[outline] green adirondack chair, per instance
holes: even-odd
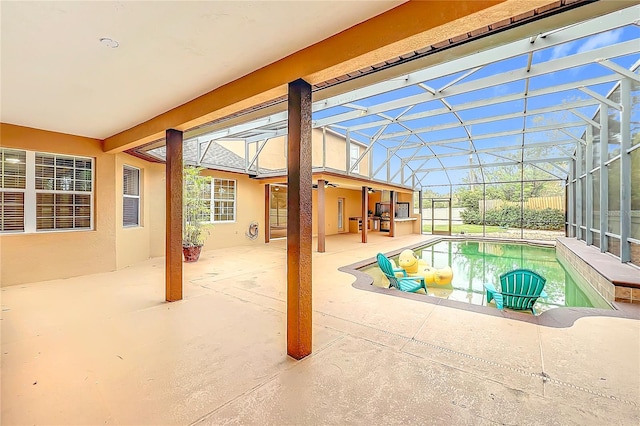
[[[505,307],[516,310],[531,310],[534,315],[536,314],[534,307],[535,303],[539,297],[547,298],[547,294],[543,291],[546,281],[546,279],[537,273],[527,269],[518,269],[505,273],[500,276],[501,292],[497,291],[493,284],[489,283],[484,284],[487,296],[487,303],[494,299],[498,309],[502,309]]]
[[[427,288],[423,277],[408,277],[405,270],[401,268],[393,268],[393,265],[385,255],[378,253],[377,258],[378,265],[390,283],[389,288],[393,287],[402,291],[409,292],[415,292],[422,288],[427,292]],[[395,273],[402,273],[404,277],[397,277]]]

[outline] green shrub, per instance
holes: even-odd
[[[479,212],[476,210],[465,208],[465,209],[461,211],[460,215],[462,220],[464,224],[468,224],[481,225],[482,223],[482,218]]]
[[[457,192],[458,204],[460,207],[464,207],[466,212],[471,211],[479,212],[479,201],[483,199],[483,195],[482,191],[476,190],[472,190],[462,189]]]
[[[516,206],[505,206],[501,208],[489,210],[485,212],[485,225],[491,226],[510,227],[520,227],[520,208]]]
[[[524,227],[527,229],[554,230],[560,230],[564,229],[565,223],[565,215],[563,211],[555,209],[548,208],[541,210],[536,210],[524,209]]]
[[[505,206],[500,208],[486,211],[484,218],[484,224],[488,226],[498,226],[508,228],[520,228],[521,226],[526,229],[539,230],[560,230],[564,229],[565,223],[565,215],[563,211],[549,208],[541,210],[523,209],[521,218],[520,206]],[[461,212],[461,216],[463,223],[468,224],[483,225],[482,213],[468,208]]]

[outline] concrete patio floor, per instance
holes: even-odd
[[[357,234],[338,235],[327,239],[327,253],[313,253],[314,353],[300,362],[286,357],[286,240],[273,241],[268,245],[207,251],[197,264],[185,264],[184,301],[164,303],[164,258],[158,258],[115,272],[2,288],[1,419],[2,425],[63,424],[260,424],[524,424],[637,425],[640,421],[640,320],[595,316],[578,319],[570,328],[550,328],[527,322],[359,290],[350,285],[356,279],[336,268],[427,239],[416,235],[393,239],[372,232],[369,244],[360,244]]]

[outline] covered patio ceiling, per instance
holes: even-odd
[[[585,143],[586,127],[601,128],[594,119],[603,105],[610,111],[621,111],[615,92],[622,78],[631,79],[633,92],[639,90],[640,44],[640,5],[603,16],[489,49],[313,103],[313,127],[340,134],[348,141],[356,141],[367,146],[358,159],[354,159],[345,174],[362,177],[354,171],[368,153],[373,157],[366,179],[417,189],[430,186],[489,182],[488,172],[506,167],[517,168],[530,180],[567,180],[570,159],[574,159],[577,144]],[[245,144],[247,153],[255,153],[244,158],[244,170],[260,178],[283,172],[265,170],[255,167],[255,158],[269,141],[287,135],[287,112],[284,111],[206,133],[184,140],[192,156],[185,160],[213,168],[220,166],[208,163],[206,157],[215,141],[232,140]],[[163,160],[165,148],[155,146],[147,153]],[[616,145],[615,128],[610,126],[610,145]]]

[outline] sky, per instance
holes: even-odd
[[[593,78],[614,75],[613,71],[597,63],[580,66],[534,76],[538,71],[549,67],[555,61],[569,60],[573,56],[599,49],[605,49],[602,54],[618,65],[628,69],[640,59],[640,42],[633,53],[614,58],[619,50],[614,44],[632,40],[640,40],[640,26],[630,25],[534,52],[532,63],[528,89],[529,93],[569,82],[585,82]],[[567,128],[566,133],[552,129],[523,134],[481,138],[496,132],[519,131],[524,127],[556,126],[566,123],[584,121],[569,111],[539,113],[527,118],[513,118],[502,121],[468,125],[467,129],[474,138],[474,145],[478,150],[541,142],[555,141],[564,151],[552,146],[534,154],[547,158],[564,157],[576,145],[572,137],[581,138],[586,126]],[[583,100],[594,100],[591,96],[577,89],[573,89],[520,99],[457,111],[457,115],[449,113],[420,118],[402,123],[413,129],[419,129],[500,115],[532,110]],[[526,87],[524,79],[511,82],[498,80],[490,87],[456,94],[456,88],[499,74],[508,79],[510,74],[521,72],[527,65],[528,55],[524,54],[487,65],[447,88],[443,93],[454,93],[444,98],[453,109],[462,104],[515,94],[524,94]],[[403,107],[384,112],[385,116],[393,118],[439,109],[447,106],[439,100],[432,100],[428,90],[442,88],[467,72],[462,71],[422,82],[426,88],[415,85],[352,102],[358,106],[366,108],[416,95],[422,96],[425,101],[410,108]],[[439,159],[432,159],[421,165],[423,160],[409,162],[410,166],[429,169],[454,167],[469,164],[469,155],[453,157],[446,155],[469,147],[469,142],[458,142],[424,148],[416,155],[433,154],[444,156]],[[385,139],[389,133],[407,132],[405,128],[395,123],[388,126],[379,140],[385,147],[375,145],[373,151],[375,171],[386,159],[386,149],[395,146],[408,136],[401,134],[392,139]],[[405,144],[453,140],[469,137],[463,127],[429,131],[409,138]],[[450,170],[447,172],[430,172],[421,183],[431,185],[459,183],[470,174],[465,170]],[[499,163],[509,161],[509,157],[520,158],[520,150],[504,149],[499,152],[479,154],[483,163]],[[337,123],[341,125],[350,126],[376,122],[384,118],[378,114]],[[314,120],[351,111],[349,107],[340,106],[314,113]],[[362,130],[363,135],[350,135],[354,139],[368,144],[367,139],[381,130],[381,125]],[[612,90],[614,82],[586,86],[604,97]],[[588,118],[593,118],[598,106],[576,107],[577,112]],[[400,166],[400,160],[395,159],[391,162],[393,175]],[[386,180],[386,166],[374,177]],[[407,157],[416,151],[400,149],[397,153]],[[559,170],[540,164],[558,176],[563,176]],[[632,120],[639,121],[637,107]],[[475,155],[471,161],[478,163]],[[399,182],[399,174],[394,181]],[[343,130],[333,128],[344,134]]]

